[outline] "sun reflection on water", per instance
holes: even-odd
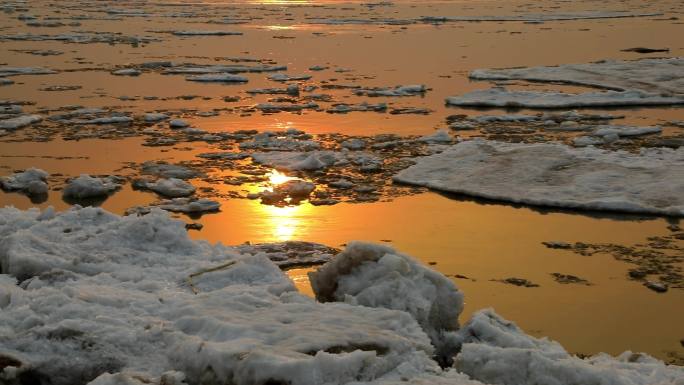
[[[261,214],[263,218],[266,218],[273,240],[279,242],[303,238],[301,237],[308,225],[307,215],[310,211],[308,205],[289,206],[281,207],[265,205],[260,205]]]
[[[284,183],[291,180],[295,180],[297,178],[290,177],[276,170],[273,170],[269,176],[269,182],[272,186],[276,186]]]

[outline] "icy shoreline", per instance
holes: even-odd
[[[0,209],[0,380],[5,384],[97,385],[142,384],[362,384],[426,383],[435,384],[682,384],[684,368],[666,365],[650,356],[628,352],[616,358],[601,354],[584,360],[568,354],[557,342],[534,338],[489,310],[480,311],[459,330],[456,320],[464,299],[451,280],[389,247],[353,242],[313,277],[318,297],[331,302],[319,303],[296,292],[293,284],[269,258],[269,246],[235,248],[189,240],[183,224],[157,209],[145,216],[118,217],[101,209],[76,207],[68,211]],[[454,364],[442,370],[435,359],[448,366],[455,356]]]

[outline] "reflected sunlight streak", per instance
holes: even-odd
[[[274,241],[281,242],[300,238],[304,228],[306,227],[306,222],[305,215],[310,208],[306,205],[279,207],[274,206],[260,205],[263,215],[267,220],[271,231],[271,235]]]

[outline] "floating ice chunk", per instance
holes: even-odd
[[[232,83],[243,83],[248,82],[248,78],[239,75],[227,74],[206,74],[204,75],[190,76],[185,79],[189,81],[202,82],[209,82]]]
[[[192,195],[196,190],[194,186],[189,183],[177,178],[161,178],[155,182],[147,183],[146,182],[145,187],[161,195],[174,198],[177,197],[184,197]]]
[[[309,197],[316,187],[313,183],[301,180],[290,180],[281,184],[274,186],[272,190],[265,190],[248,198],[260,198],[262,203],[270,205],[278,205],[297,204],[302,201],[309,198]]]
[[[280,74],[274,74],[268,77],[269,80],[281,82],[292,81],[299,81],[308,80],[312,78],[312,76],[310,75],[292,75],[284,74],[278,73]]]
[[[449,143],[453,142],[453,138],[451,136],[446,130],[440,130],[430,135],[422,136],[419,140],[423,142],[430,143]]]
[[[417,163],[395,175],[394,181],[424,186],[438,190],[518,203],[579,209],[615,211],[680,216],[684,216],[684,150],[658,149],[642,150],[641,154],[636,155],[620,151],[612,152],[589,147],[578,149],[558,144],[520,144],[481,140],[474,140],[457,144],[439,154],[417,159]]]
[[[614,91],[592,92],[578,94],[551,92],[521,91],[509,91],[503,88],[496,87],[486,90],[480,90],[467,93],[461,96],[454,96],[446,99],[447,105],[460,106],[485,107],[549,108],[601,107],[661,105],[679,105],[684,104],[684,96],[667,96],[635,90],[627,91]]]
[[[24,115],[16,117],[2,120],[0,120],[0,129],[9,130],[14,130],[28,126],[42,121],[43,117],[39,115]]]
[[[259,65],[255,66],[237,65],[182,65],[180,66],[173,66],[164,70],[163,74],[201,74],[224,73],[231,73],[274,72],[287,70],[287,66]]]
[[[178,36],[234,36],[243,35],[242,32],[231,31],[211,30],[185,30],[183,31],[172,31],[171,34]]]
[[[358,104],[334,104],[332,108],[325,111],[331,113],[337,113],[360,112],[365,112],[369,111],[378,112],[384,112],[388,109],[388,105],[385,103],[371,104],[365,102]]]
[[[252,140],[243,142],[239,144],[240,149],[255,149],[277,151],[308,151],[320,148],[320,144],[316,141],[300,139],[289,134],[285,137],[280,137],[270,133],[266,132],[255,135]]]
[[[145,122],[157,122],[169,119],[169,116],[165,114],[161,113],[147,113],[145,114],[144,114],[143,118]]]
[[[453,130],[472,130],[476,129],[476,125],[472,123],[468,122],[461,121],[457,121],[449,124],[449,128]]]
[[[563,112],[558,113],[552,112],[545,112],[541,115],[540,120],[546,121],[547,120],[552,120],[558,122],[570,121],[587,120],[609,120],[622,118],[625,117],[621,115],[603,114],[587,114],[581,113],[575,110]]]
[[[169,120],[169,124],[170,128],[176,129],[189,127],[189,123],[181,119],[174,119],[170,121]]]
[[[20,75],[39,75],[56,74],[56,71],[40,67],[18,67],[0,66],[0,77],[4,77]]]
[[[484,310],[474,314],[472,318],[458,333],[463,343],[455,364],[457,370],[466,374],[473,379],[487,383],[505,385],[533,384],[545,384],[550,383],[562,385],[579,384],[628,384],[633,385],[670,384],[678,384],[684,376],[684,368],[673,366],[667,366],[660,361],[644,354],[626,352],[615,358],[601,354],[583,360],[577,357],[569,355],[557,342],[528,336],[513,323],[503,319],[491,310]]]
[[[233,247],[242,254],[255,255],[265,253],[270,260],[282,269],[295,266],[305,266],[322,264],[329,261],[339,250],[320,244],[301,241],[285,241],[287,242],[254,244],[245,244]]]
[[[621,61],[609,60],[585,64],[566,64],[557,66],[504,69],[481,69],[471,72],[470,78],[481,80],[522,80],[548,82],[561,82],[571,84],[590,86],[620,91],[639,90],[646,94],[677,95],[681,97],[684,86],[684,80],[681,76],[684,65],[684,58],[652,59],[646,59],[631,61]]]
[[[207,159],[230,160],[236,160],[245,159],[251,155],[245,153],[223,152],[209,152],[207,153],[201,153],[197,155],[197,157]]]
[[[135,69],[118,69],[120,70],[111,71],[112,75],[121,76],[138,76],[142,73],[139,70]]]
[[[530,122],[539,120],[538,116],[531,115],[513,114],[504,114],[502,115],[482,115],[468,118],[468,120],[478,123],[506,122]]]
[[[63,191],[63,195],[65,198],[76,199],[83,199],[107,196],[121,187],[121,181],[119,177],[112,176],[101,178],[97,177],[93,177],[87,174],[81,174],[79,177],[71,179]]]
[[[363,95],[371,97],[378,97],[382,96],[387,97],[394,97],[411,96],[420,95],[424,94],[429,89],[424,85],[407,85],[405,86],[398,86],[394,88],[381,88],[363,89],[355,90],[354,93],[358,95]]]
[[[328,182],[328,186],[339,189],[350,189],[354,187],[355,185],[354,183],[346,179],[338,179],[340,180],[333,181],[329,183]]]
[[[348,243],[347,248],[318,270],[309,274],[312,286],[318,300],[323,302],[338,301],[371,307],[380,307],[408,312],[414,317],[429,336],[439,352],[444,342],[444,333],[458,330],[458,317],[463,308],[463,296],[452,281],[441,274],[430,269],[408,256],[397,252],[390,247],[359,242]]]
[[[602,138],[589,136],[580,136],[573,139],[573,145],[576,147],[580,147],[595,146],[599,145],[604,144],[604,140]]]
[[[295,84],[291,84],[285,88],[264,88],[247,90],[246,92],[252,94],[285,94],[295,96],[299,95],[300,93],[299,85]]]
[[[196,177],[201,174],[197,171],[185,166],[158,162],[149,161],[142,164],[142,173],[144,174],[160,176],[160,177],[167,178],[188,179]]]
[[[50,175],[45,171],[35,168],[31,168],[27,170],[5,177],[0,177],[0,186],[3,190],[10,191],[21,191],[29,195],[39,195],[46,194],[48,191],[47,177]]]
[[[174,199],[162,201],[157,207],[167,211],[187,213],[190,214],[210,212],[214,212],[220,210],[220,203],[209,199],[202,198],[198,199],[182,198],[174,198]]]
[[[342,147],[351,150],[356,150],[354,151],[362,150],[366,148],[367,144],[365,140],[356,138],[352,138],[344,141],[341,144]]]
[[[335,165],[344,164],[348,163],[347,159],[344,154],[332,151],[311,151],[309,152],[278,152],[256,153],[252,154],[252,159],[257,163],[283,170],[304,171],[322,170]]]
[[[81,124],[98,124],[96,125],[105,124],[127,124],[132,123],[134,119],[130,117],[126,116],[112,116],[108,117],[103,117],[87,120],[75,122]]]
[[[428,16],[417,19],[417,21],[428,23],[463,22],[537,22],[574,20],[609,19],[660,16],[663,13],[637,13],[621,11],[592,11],[590,12],[562,13],[551,13],[512,15],[461,16],[452,17],[436,16]]]
[[[633,126],[607,125],[596,126],[598,127],[592,132],[593,135],[600,136],[616,135],[620,137],[626,137],[639,136],[653,134],[662,132],[662,128],[659,126],[645,126],[641,127]]]
[[[319,105],[312,102],[304,104],[295,104],[273,103],[264,103],[258,104],[254,107],[260,110],[265,113],[290,112],[296,112],[301,111],[305,109],[318,109]]]

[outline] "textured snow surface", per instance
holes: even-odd
[[[145,184],[145,187],[163,196],[173,198],[191,196],[196,190],[193,185],[181,179],[175,178],[162,178],[157,181]]]
[[[639,90],[649,93],[657,93],[665,95],[684,95],[684,78],[681,74],[684,70],[684,58],[668,58],[666,59],[647,59],[631,61],[619,61],[611,60],[585,64],[568,64],[552,66],[505,69],[479,69],[472,72],[469,77],[480,80],[522,80],[546,82],[559,82],[596,87],[620,91],[631,90]]]
[[[98,208],[75,207],[68,211],[0,209],[0,384],[100,385],[353,384],[430,384],[479,385],[485,379],[492,384],[682,384],[684,369],[665,365],[647,356],[626,354],[616,359],[602,355],[583,360],[569,356],[557,343],[529,336],[491,311],[480,312],[458,332],[455,316],[461,311],[462,296],[448,278],[387,247],[355,242],[321,271],[319,280],[328,275],[329,293],[346,301],[321,303],[296,292],[293,283],[270,259],[286,263],[291,253],[327,259],[334,250],[304,242],[231,247],[190,240],[182,222],[174,220],[161,210],[152,210],[148,215],[120,217]],[[449,330],[444,337],[462,350],[456,359],[456,369],[442,370],[431,358],[436,352],[425,330]]]
[[[579,209],[616,211],[665,215],[684,216],[684,149],[646,149],[637,155],[624,152],[610,152],[591,147],[574,148],[559,144],[520,144],[481,140],[473,140],[457,144],[439,154],[416,159],[417,163],[395,175],[394,181],[424,186],[438,190],[518,203]]]
[[[69,181],[63,192],[63,197],[78,199],[82,199],[106,196],[120,188],[121,186],[119,178],[113,177],[113,176],[101,178],[97,177],[93,177],[87,174],[83,174]]]
[[[21,191],[30,195],[35,195],[46,194],[48,190],[47,178],[49,175],[46,171],[35,168],[31,168],[25,171],[16,173],[6,177],[0,177],[0,188],[9,191]]]
[[[428,334],[439,351],[445,341],[444,333],[458,329],[458,317],[463,308],[463,296],[451,280],[439,273],[424,266],[410,257],[397,252],[389,247],[358,242],[351,242],[345,250],[316,272],[310,273],[311,284],[318,300],[325,301],[337,301],[372,307],[380,307],[408,312],[414,317]]]
[[[488,107],[551,108],[604,107],[658,105],[675,105],[684,104],[684,93],[680,96],[663,96],[659,94],[644,92],[639,90],[590,92],[577,94],[569,93],[525,91],[511,91],[498,87],[470,92],[460,96],[447,97],[446,101],[447,105],[461,106]]]
[[[409,377],[414,373],[439,373],[440,369],[430,358],[433,350],[428,337],[409,313],[339,303],[321,304],[296,292],[292,283],[262,252],[240,254],[236,249],[189,240],[182,222],[169,219],[163,212],[154,211],[143,217],[119,217],[95,208],[74,209],[57,215],[52,212],[26,211],[0,208],[0,264],[4,274],[0,275],[0,356],[9,356],[23,363],[19,368],[0,371],[6,381],[26,371],[55,385],[84,384],[106,371],[137,373],[144,379],[154,379],[171,370],[182,371],[193,384],[264,384],[271,380],[275,383],[313,384],[367,381],[398,371]],[[22,282],[17,286],[14,276]]]
[[[556,342],[545,338],[539,339],[527,335],[512,322],[504,320],[490,309],[476,312],[472,318],[458,333],[462,344],[460,353],[456,358],[455,366],[457,370],[485,383],[505,385],[550,385],[633,385],[684,384],[684,367],[667,366],[653,357],[643,354],[626,352],[614,358],[605,354],[599,354],[584,360],[569,354]]]

